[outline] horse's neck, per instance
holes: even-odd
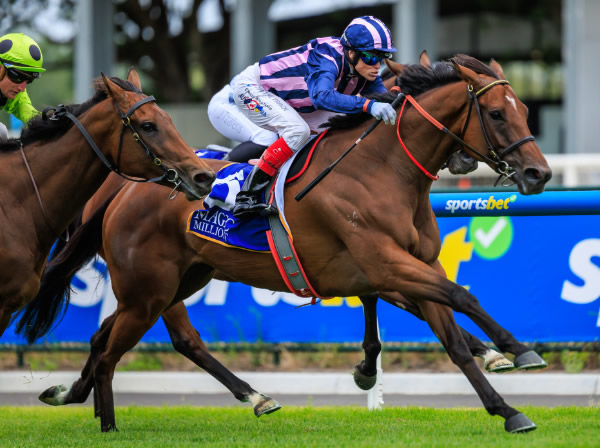
[[[20,160],[20,176],[22,188],[19,194],[25,193],[24,203],[36,226],[39,239],[52,242],[56,237],[55,233],[63,232],[66,227],[70,223],[107,176],[108,171],[94,153],[77,128],[74,126],[61,137],[51,142],[37,142],[24,148],[25,154],[32,176],[29,175],[21,154],[15,154]],[[93,136],[99,148],[107,147],[108,143],[103,141],[99,136]],[[41,198],[41,206],[34,190],[33,182],[34,180]]]
[[[414,158],[432,175],[436,175],[453,150],[458,147],[455,141],[449,136],[435,127],[415,107],[410,107],[405,112],[401,122],[400,133],[405,145]],[[466,90],[463,83],[454,83],[425,93],[418,98],[419,105],[430,115],[456,135],[460,134],[464,119],[467,101]],[[408,179],[412,184],[416,180],[428,179],[424,184],[428,189],[431,185],[431,181],[419,167],[411,161],[407,166],[405,158],[401,164],[410,168]],[[398,146],[398,151],[404,153],[404,149]],[[402,131],[407,128],[411,131]]]

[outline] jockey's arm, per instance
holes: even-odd
[[[310,53],[308,60],[309,74],[306,80],[309,95],[315,108],[325,110],[341,113],[355,113],[362,112],[365,102],[367,102],[366,98],[359,96],[342,94],[336,91],[335,82],[339,75],[340,68],[332,60],[331,56],[323,54],[316,49]],[[367,106],[368,108],[372,105],[372,101]],[[341,57],[339,63],[341,66]]]

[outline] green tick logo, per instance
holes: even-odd
[[[513,227],[510,218],[506,217],[473,217],[469,226],[469,238],[473,245],[473,249],[481,258],[488,259],[497,259],[506,253],[512,243],[513,235]]]

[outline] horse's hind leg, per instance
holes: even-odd
[[[506,404],[502,398],[491,386],[475,362],[466,344],[449,308],[432,302],[420,301],[418,305],[425,319],[444,346],[453,362],[460,368],[476,391],[487,411],[492,415],[501,415],[505,420],[505,430],[509,432],[525,432],[535,429],[536,425],[523,414]]]
[[[364,390],[369,390],[375,385],[377,378],[377,369],[376,362],[381,350],[381,341],[380,343],[377,327],[377,311],[376,307],[378,298],[376,293],[370,295],[358,296],[362,303],[365,320],[365,328],[363,342],[362,346],[364,351],[365,359],[355,366],[353,374],[354,380],[357,386]]]
[[[47,389],[39,395],[39,400],[47,404],[56,406],[74,403],[82,403],[86,401],[94,385],[93,367],[98,357],[104,350],[111,330],[115,320],[114,314],[105,319],[100,328],[92,337],[90,342],[91,346],[90,354],[82,371],[79,379],[72,384],[70,388],[64,385],[53,386]],[[94,397],[94,406],[95,416],[99,417],[98,401],[95,392]]]
[[[268,396],[257,392],[248,384],[236,376],[209,353],[197,330],[191,324],[187,311],[183,302],[179,302],[163,312],[162,316],[172,341],[174,348],[197,365],[205,370],[230,390],[237,399],[244,402],[250,401],[254,408],[254,412],[257,417],[273,412],[281,408],[280,404]]]
[[[114,408],[114,400],[112,382],[116,365],[123,355],[137,344],[142,337],[154,324],[158,318],[159,314],[151,305],[153,301],[151,296],[146,296],[143,301],[140,296],[139,306],[124,309],[118,308],[115,314],[115,320],[106,345],[106,349],[97,358],[93,366],[95,395],[100,416],[102,432],[117,431]]]

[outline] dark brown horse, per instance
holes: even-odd
[[[168,186],[168,179],[175,180],[190,198],[200,198],[206,194],[215,174],[203,161],[198,159],[176,130],[168,115],[157,106],[153,98],[142,94],[136,72],[132,70],[127,81],[102,76],[102,81],[97,82],[95,96],[83,104],[58,108],[51,119],[37,118],[31,121],[19,139],[11,140],[0,148],[0,176],[3,180],[0,196],[1,209],[0,216],[0,337],[8,325],[12,314],[24,306],[36,295],[49,251],[56,238],[69,224],[108,175],[109,167],[137,178],[154,178]]]
[[[529,133],[526,121],[526,110],[507,83],[485,64],[466,56],[459,56],[450,63],[433,69],[417,66],[406,67],[397,81],[405,94],[416,96],[418,101],[404,111],[395,128],[379,126],[302,201],[294,202],[294,196],[357,139],[365,127],[356,123],[336,128],[323,140],[307,173],[286,190],[286,214],[298,253],[313,286],[322,296],[345,296],[369,294],[375,291],[396,291],[417,304],[454,361],[469,379],[490,414],[503,416],[507,432],[532,430],[536,426],[525,416],[506,404],[488,383],[471,356],[449,308],[435,303],[446,305],[478,301],[467,290],[444,278],[437,260],[440,248],[439,233],[428,198],[432,180],[448,156],[458,148],[448,134],[463,135],[468,148],[493,168],[510,176],[524,194],[540,193],[551,176],[549,167]],[[111,382],[115,366],[122,354],[129,350],[169,307],[203,286],[218,270],[229,279],[272,290],[287,290],[270,255],[236,250],[184,233],[189,213],[199,206],[177,199],[164,204],[154,200],[161,190],[151,185],[128,185],[112,201],[100,222],[102,229],[102,252],[108,264],[115,294],[119,301],[117,310],[97,335],[100,342],[92,347],[106,347],[99,353],[93,353],[89,371],[93,373],[95,394],[103,430],[115,429]],[[100,224],[91,218],[90,233],[82,240],[94,245]],[[208,161],[216,171],[223,163]],[[476,118],[468,121],[473,106]],[[428,113],[436,117],[432,127]]]

